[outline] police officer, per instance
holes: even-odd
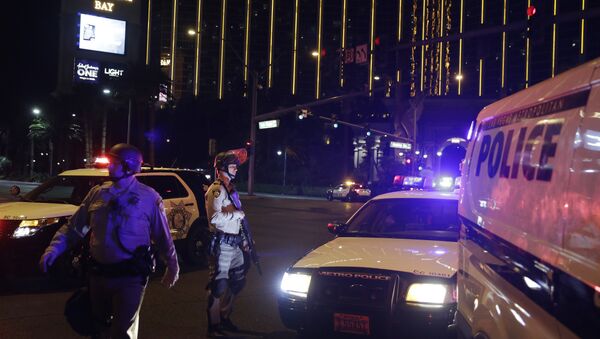
[[[134,175],[141,171],[142,157],[141,152],[133,146],[126,144],[118,144],[112,147],[108,155],[110,162],[108,169],[111,180],[101,185],[93,187],[67,224],[59,229],[40,260],[41,270],[46,272],[59,255],[83,239],[89,231],[90,271],[90,279],[89,284],[95,327],[98,337],[123,338],[137,338],[139,323],[139,313],[148,279],[148,272],[143,272],[132,258],[139,252],[148,251],[152,242],[156,245],[161,256],[166,263],[166,271],[162,281],[167,287],[171,288],[178,279],[179,267],[161,197],[151,188],[139,182]]]
[[[209,274],[207,315],[208,319],[208,337],[225,336],[224,330],[234,332],[238,330],[230,318],[234,297],[241,291],[245,284],[246,268],[242,249],[247,249],[247,244],[241,231],[241,223],[246,215],[242,212],[238,194],[232,183],[236,176],[240,160],[234,151],[230,151],[217,154],[214,163],[216,180],[208,189],[205,195],[205,205],[212,235],[209,257],[210,269]]]

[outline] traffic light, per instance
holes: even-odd
[[[249,156],[254,154],[254,144],[252,140],[251,139],[247,139],[249,140],[246,140],[245,145],[246,150]]]

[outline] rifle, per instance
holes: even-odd
[[[256,267],[258,272],[262,277],[262,270],[260,265],[258,253],[257,252],[255,246],[250,229],[249,223],[246,217],[244,217],[241,222],[241,229],[244,237],[248,244],[249,254],[252,262]],[[239,199],[239,194],[234,189],[231,194],[229,189],[227,187],[226,191],[231,202],[235,209],[241,210],[241,203]]]
[[[259,257],[257,252],[255,246],[249,226],[249,221],[245,217],[242,221],[242,227],[241,227],[244,237],[248,244],[250,258],[252,262],[256,267],[259,274],[262,276],[262,270],[260,264]]]

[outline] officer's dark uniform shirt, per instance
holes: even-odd
[[[158,247],[159,252],[167,261],[168,267],[174,272],[178,271],[177,257],[171,236],[161,197],[151,188],[133,179],[131,185],[121,191],[116,191],[111,181],[92,188],[77,210],[66,225],[62,226],[52,240],[49,249],[59,254],[65,251],[71,245],[85,236],[89,230],[93,230],[90,237],[90,254],[97,261],[104,264],[114,263],[131,258],[131,254],[124,251],[117,241],[117,235],[122,244],[128,251],[133,252],[139,245],[148,245],[153,241]]]

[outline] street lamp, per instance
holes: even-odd
[[[31,133],[31,129],[30,132],[30,175],[31,179],[33,177],[35,160],[34,159],[34,135]],[[33,107],[32,110],[32,114],[37,117],[38,116],[42,113],[41,109],[37,107]]]
[[[284,162],[283,177],[282,193],[283,195],[284,191],[286,184],[286,179],[287,161],[287,147],[286,149],[285,147],[283,151],[279,150],[277,151],[277,155],[280,156],[283,154],[284,158]]]

